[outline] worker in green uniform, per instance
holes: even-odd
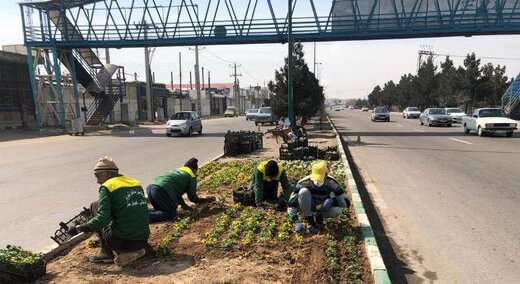
[[[288,199],[291,192],[291,187],[285,170],[276,160],[268,160],[260,163],[255,170],[252,176],[252,180],[249,189],[254,193],[255,204],[259,207],[263,207],[267,205],[264,201],[277,202],[278,207],[284,207]],[[283,190],[281,196],[278,196],[278,189],[280,183]]]
[[[155,178],[152,184],[147,187],[147,192],[148,198],[153,208],[149,213],[151,223],[169,220],[175,220],[177,217],[177,208],[179,204],[184,210],[193,210],[184,202],[183,195],[186,193],[190,201],[197,204],[214,201],[214,197],[201,198],[196,194],[197,186],[197,180],[198,160],[195,158],[191,158],[179,169],[167,172]]]
[[[99,254],[88,258],[93,263],[110,263],[115,262],[118,266],[123,266],[145,255],[145,250],[150,232],[147,202],[143,189],[138,180],[121,175],[115,162],[110,157],[103,157],[95,164],[94,173],[98,184],[100,184],[98,201],[91,204],[91,213],[94,217],[85,224],[69,228],[69,234],[75,235],[81,232],[97,232],[101,241],[101,249]]]

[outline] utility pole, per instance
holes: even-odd
[[[314,48],[313,52],[314,54],[313,63],[314,61],[313,68],[313,72],[315,75],[316,77],[316,42],[314,42]]]
[[[210,102],[210,114],[211,116],[214,112],[213,111],[213,99],[212,94],[210,90],[211,86],[211,74],[209,70],[208,71],[208,86],[207,90]]]
[[[212,88],[211,87],[211,73],[208,69],[208,89]]]
[[[172,93],[174,91],[173,80],[173,71],[171,71],[171,83],[170,81],[171,85]]]
[[[288,79],[287,77],[288,83],[288,114],[290,121],[292,127],[296,126],[295,121],[294,111],[293,96],[293,51],[292,26],[292,13],[293,15],[292,6],[292,0],[288,0]]]
[[[230,66],[233,68],[233,73],[230,77],[234,77],[234,95],[235,107],[236,107],[238,112],[240,113],[240,100],[238,76],[239,77],[243,75],[237,73],[237,67],[239,67],[241,66],[236,64],[238,63],[234,63],[234,64]]]
[[[190,71],[190,81],[189,79],[190,90],[194,89],[193,88],[192,81],[192,71]]]
[[[201,67],[202,81],[202,90],[206,89],[205,88],[205,76],[204,67]]]
[[[183,97],[182,90],[182,55],[180,51],[179,54],[179,95],[180,111],[182,111],[182,95]]]
[[[145,47],[144,51],[145,55],[145,62],[146,84],[146,96],[147,114],[147,118],[149,121],[153,121],[152,111],[151,92],[151,78],[150,59],[150,55],[149,48]],[[148,28],[154,26],[145,22],[144,20],[141,24],[137,24],[135,25],[137,29],[144,28],[144,36],[145,40],[147,40],[148,34]]]
[[[200,116],[202,115],[201,102],[201,88],[200,84],[199,55],[199,47],[197,46],[195,46],[195,62],[196,60],[195,69],[195,80],[197,96],[197,110]]]

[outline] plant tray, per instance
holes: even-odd
[[[46,274],[46,263],[42,260],[32,264],[16,265],[10,263],[6,263],[0,262],[0,283],[14,283],[33,282],[42,276]]]
[[[242,187],[238,187],[240,188],[233,190],[233,202],[241,204],[245,206],[255,206],[255,201],[253,192],[247,188]]]
[[[69,240],[75,236],[68,234],[68,229],[75,226],[82,225],[86,223],[93,217],[89,209],[84,207],[82,211],[77,215],[68,221],[59,223],[59,229],[57,229],[51,239],[55,241],[59,245],[61,245]]]

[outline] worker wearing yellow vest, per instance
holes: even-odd
[[[187,194],[188,198],[191,202],[199,204],[201,203],[215,201],[214,197],[201,198],[196,194],[197,186],[197,180],[198,160],[195,158],[191,158],[180,168],[163,174],[154,179],[153,183],[147,187],[147,193],[149,201],[154,209],[150,211],[150,223],[165,221],[167,220],[174,221],[177,217],[177,208],[179,204],[184,210],[193,210],[184,202],[183,195]]]
[[[252,176],[252,180],[249,188],[254,194],[255,202],[258,207],[262,207],[266,205],[265,201],[278,202],[277,206],[282,207],[286,204],[291,193],[291,187],[286,172],[278,162],[274,160],[268,160],[260,163],[255,170]],[[283,190],[282,195],[278,197],[278,189],[280,183]]]
[[[97,232],[101,242],[101,251],[96,255],[89,258],[92,263],[115,263],[120,266],[124,266],[145,255],[145,249],[148,245],[147,241],[150,233],[147,203],[144,191],[138,180],[121,175],[115,162],[110,157],[104,157],[99,159],[94,168],[94,174],[100,187],[98,201],[91,204],[90,209],[93,218],[85,224],[69,228],[69,235],[75,235],[81,232]]]

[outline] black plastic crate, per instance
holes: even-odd
[[[84,207],[82,211],[67,222],[60,222],[59,227],[51,238],[53,240],[59,245],[63,244],[69,240],[74,236],[68,233],[69,228],[77,226],[82,225],[88,222],[93,216],[89,209]]]

